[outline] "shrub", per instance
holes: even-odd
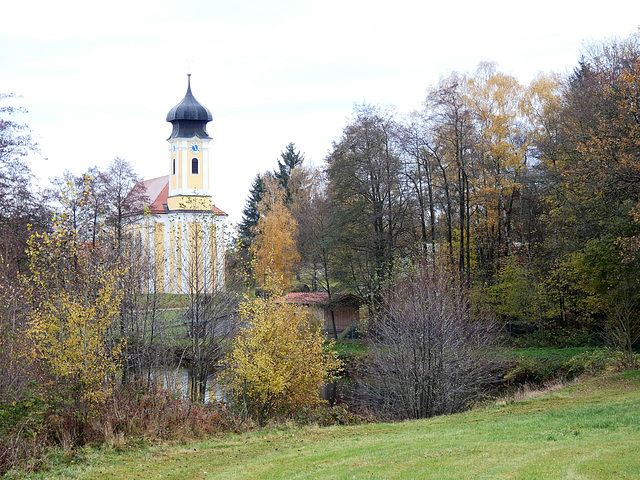
[[[46,415],[47,407],[38,396],[31,391],[26,391],[17,396],[17,400],[0,404],[0,477],[13,468],[22,467],[28,471],[36,468],[43,460],[48,440],[48,431],[46,423]]]
[[[627,358],[625,353],[609,350],[600,349],[581,353],[567,359],[560,355],[551,355],[544,357],[522,356],[513,361],[505,378],[510,385],[522,385],[526,384],[541,385],[553,380],[571,380],[582,375],[596,375],[608,371],[622,371],[628,369]],[[636,355],[638,361],[640,359],[640,355]]]
[[[442,266],[422,259],[396,267],[393,278],[383,296],[384,307],[371,323],[372,344],[368,355],[361,358],[364,362],[359,389],[365,400],[381,414],[399,418],[421,418],[458,411],[469,406],[472,401],[482,396],[485,390],[494,380],[492,361],[486,348],[493,343],[493,323],[485,317],[473,311],[468,294],[453,272]]]
[[[618,372],[627,370],[631,366],[627,363],[628,359],[626,352],[607,350],[593,350],[595,351],[586,352],[575,356],[566,363],[567,370],[571,377],[576,377],[585,374],[590,375],[594,375],[608,371]],[[640,359],[640,355],[635,354],[635,364],[637,365]]]
[[[315,406],[322,402],[319,393],[323,383],[336,377],[342,365],[331,345],[325,346],[324,335],[318,325],[314,325],[312,318],[304,308],[290,304],[279,304],[271,300],[257,298],[241,304],[241,314],[247,325],[234,340],[232,350],[228,358],[226,370],[220,378],[235,406],[255,418],[261,425],[274,416],[291,414],[301,409]]]
[[[505,380],[512,385],[521,385],[528,384],[541,385],[548,381],[554,380],[567,379],[567,368],[565,361],[554,359],[543,359],[531,357],[524,357],[522,356],[513,362],[508,372],[505,376]]]

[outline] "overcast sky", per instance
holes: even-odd
[[[540,71],[572,71],[587,43],[616,36],[627,37],[640,27],[640,0],[539,0],[535,2],[459,0],[453,2],[417,0],[237,0],[165,1],[111,0],[107,2],[52,0],[3,1],[0,28],[0,92],[22,95],[17,103],[30,111],[19,120],[28,124],[41,147],[43,157],[32,159],[33,170],[44,183],[68,169],[77,175],[93,165],[103,168],[116,157],[126,158],[145,179],[169,174],[167,139],[171,131],[165,114],[185,96],[188,72],[192,74],[192,93],[214,116],[207,129],[212,137],[214,203],[230,214],[231,222],[238,222],[254,175],[275,168],[280,152],[293,141],[310,164],[321,165],[357,103],[394,105],[401,114],[420,108],[427,88],[452,71],[474,71],[479,61],[496,61],[500,70],[515,75],[526,84]]]

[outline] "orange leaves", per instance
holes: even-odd
[[[265,190],[258,208],[260,216],[256,229],[258,233],[251,246],[251,250],[255,257],[254,266],[254,273],[257,285],[263,288],[267,287],[267,281],[270,277],[280,279],[284,289],[289,288],[296,266],[300,259],[296,244],[297,224],[284,202],[284,193],[276,180],[266,176],[264,180]]]

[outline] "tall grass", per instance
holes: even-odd
[[[62,413],[53,406],[43,403],[39,396],[27,396],[23,401],[0,405],[0,475],[12,470],[26,472],[38,470],[45,464],[49,449],[59,449],[73,457],[73,450],[83,445],[105,445],[115,448],[122,448],[128,442],[184,441],[225,434],[229,432],[240,432],[253,426],[232,412],[226,404],[214,403],[204,405],[191,402],[164,390],[145,387],[134,383],[118,387],[101,407],[93,413],[88,422],[80,422],[72,411]]]

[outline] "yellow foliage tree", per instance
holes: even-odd
[[[314,325],[311,315],[303,308],[292,304],[278,303],[269,299],[255,298],[242,304],[240,310],[242,317],[246,324],[234,341],[232,349],[227,361],[227,368],[222,375],[222,382],[236,405],[245,408],[246,413],[254,415],[262,425],[272,416],[290,413],[304,407],[315,406],[321,403],[320,390],[324,382],[333,379],[341,371],[342,363],[331,348],[325,344],[325,337],[318,325]]]
[[[85,420],[95,410],[95,406],[104,401],[111,390],[111,383],[119,366],[118,362],[121,346],[120,342],[112,342],[110,334],[112,325],[118,317],[121,295],[117,288],[118,278],[121,272],[100,249],[77,241],[77,232],[66,227],[64,222],[56,222],[52,233],[34,234],[29,241],[27,251],[29,262],[28,272],[23,279],[27,296],[31,303],[28,334],[34,345],[33,358],[46,373],[50,383],[43,385],[45,391],[72,408],[73,413]]]
[[[520,182],[522,172],[526,170],[527,150],[529,146],[524,124],[521,120],[526,107],[526,97],[524,89],[515,77],[497,71],[495,64],[485,62],[480,64],[475,75],[468,79],[468,101],[474,113],[477,130],[479,134],[477,148],[479,161],[476,167],[480,174],[476,184],[476,198],[483,206],[484,213],[478,219],[477,229],[479,236],[491,237],[498,231],[500,246],[506,252],[511,250],[511,206],[521,187]]]
[[[285,289],[289,289],[295,272],[296,264],[301,260],[296,246],[297,224],[285,204],[284,193],[276,180],[266,176],[264,180],[265,190],[258,208],[260,216],[257,227],[258,234],[252,244],[251,251],[254,256],[254,273],[256,284],[265,289],[267,277],[274,276],[281,279],[282,285]]]

